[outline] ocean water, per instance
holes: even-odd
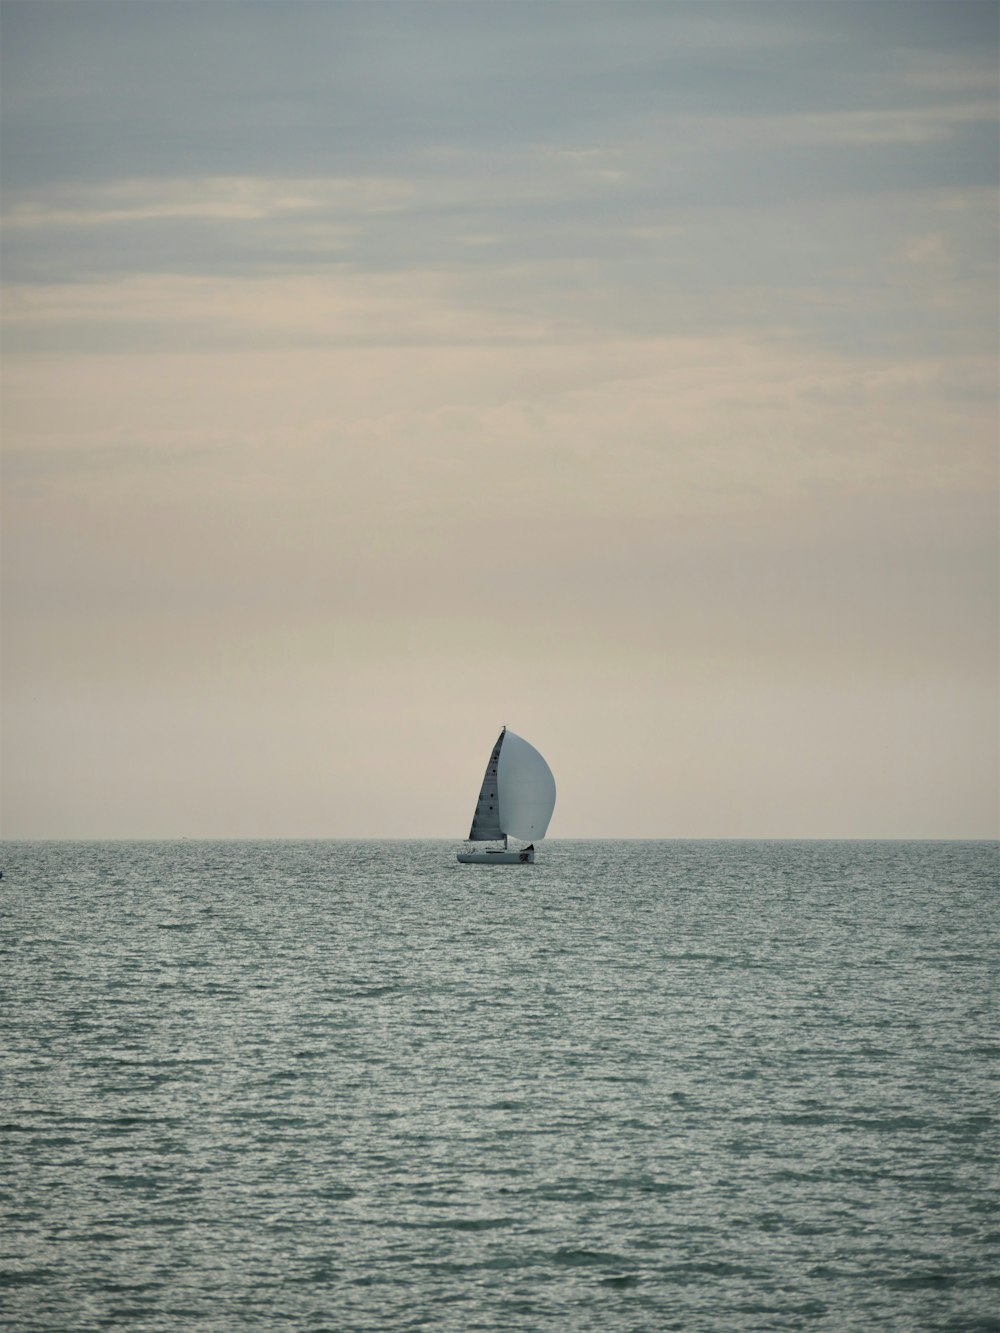
[[[998,846],[989,843],[545,842],[534,867],[460,867],[448,842],[170,843],[8,843],[3,847],[0,1080],[2,1134],[0,1322],[15,1330],[531,1330],[1000,1329],[1000,1221],[997,1034]]]

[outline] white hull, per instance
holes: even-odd
[[[457,853],[457,860],[464,864],[488,864],[492,865],[533,864],[535,859],[535,853],[533,848],[519,850],[465,851]]]

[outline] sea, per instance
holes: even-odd
[[[1000,1076],[997,1057],[998,844],[985,842],[554,841],[542,843],[535,866],[459,866],[447,841],[7,842],[2,847],[0,942],[0,1323],[11,1330],[415,1330],[504,1333],[514,1330],[1000,1330]]]

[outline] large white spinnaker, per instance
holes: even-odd
[[[503,834],[528,842],[544,837],[554,809],[556,794],[555,781],[549,766],[537,749],[509,729],[502,734],[497,766],[497,787],[500,827]]]

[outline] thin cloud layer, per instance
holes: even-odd
[[[536,735],[559,769],[563,835],[981,835],[994,831],[996,804],[996,31],[992,4],[695,5],[21,4],[3,8],[5,831],[9,834],[445,834],[467,804],[462,756],[505,718]],[[384,775],[423,752],[440,758],[401,823],[383,810]]]

